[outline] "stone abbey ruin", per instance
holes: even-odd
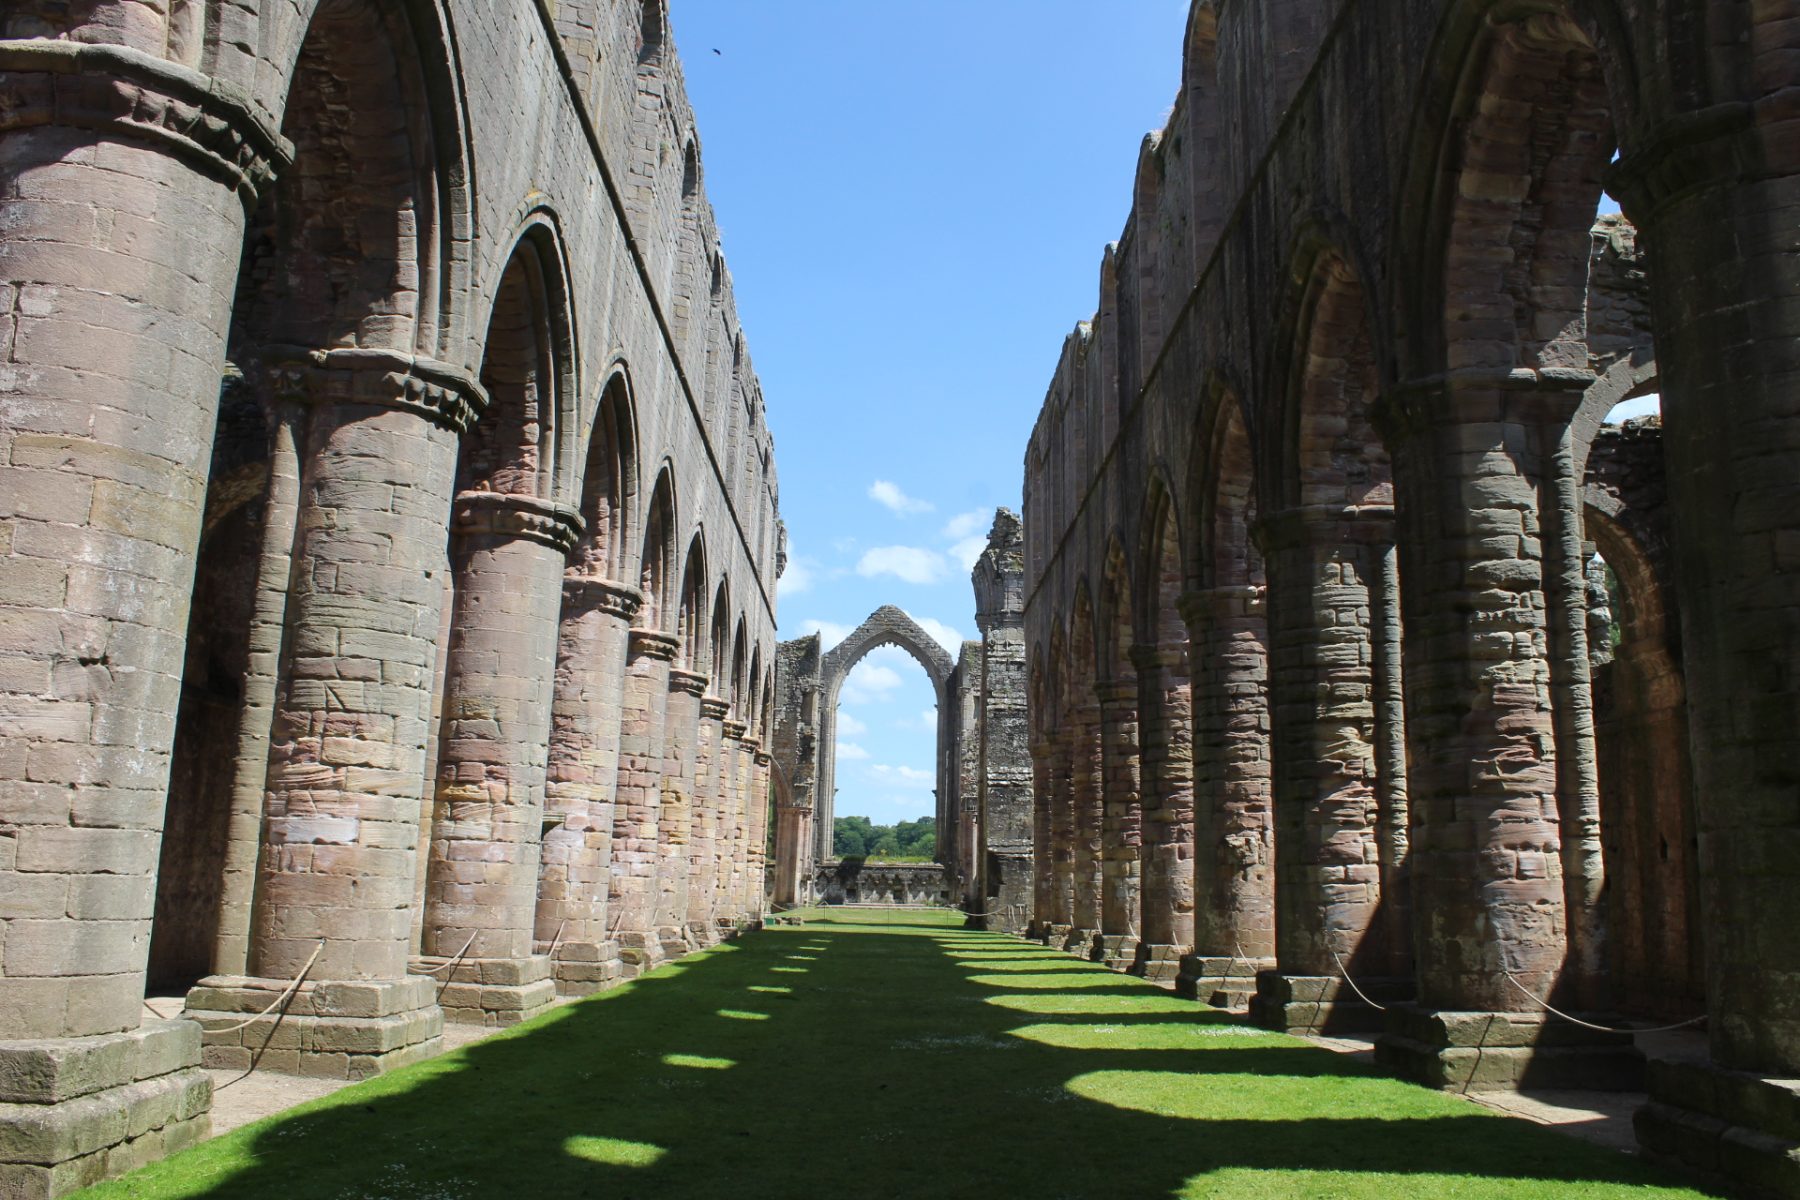
[[[205,1138],[215,1068],[359,1079],[435,1054],[447,1022],[503,1027],[754,927],[775,907],[848,895],[830,860],[837,687],[869,648],[896,644],[921,660],[939,695],[938,868],[867,881],[880,899],[955,901],[974,925],[1040,939],[1287,1032],[1369,1034],[1385,1069],[1431,1087],[1582,1085],[1646,1091],[1635,1125],[1645,1151],[1771,1195],[1800,1186],[1800,7],[1780,0],[1194,0],[1173,113],[1142,145],[1129,223],[1101,259],[1096,313],[1069,335],[1024,457],[1022,518],[1002,511],[973,577],[980,634],[954,660],[899,609],[881,608],[841,646],[775,639],[785,538],[762,396],[739,325],[661,0],[6,0],[0,28],[0,1197],[57,1197]],[[1607,1029],[1705,1016],[1704,1049],[1662,1057]],[[1655,392],[1665,419],[1606,425],[1615,404]]]

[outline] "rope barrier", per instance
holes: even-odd
[[[309,958],[298,973],[277,998],[261,1011],[238,1023],[230,1026],[206,1031],[210,1033],[230,1033],[240,1031],[267,1015],[288,1000],[298,988],[326,946],[325,940],[320,940]]]
[[[478,934],[472,934],[466,944],[451,961],[430,969],[414,970],[409,969],[408,974],[424,976],[431,976],[451,969],[459,963],[463,956],[472,945]]]
[[[1669,1032],[1693,1026],[1708,1020],[1707,1014],[1663,1026],[1643,1028],[1617,1028],[1598,1025],[1567,1014],[1555,1008],[1523,986],[1510,972],[1505,972],[1505,978],[1518,990],[1547,1012],[1566,1021],[1591,1030],[1628,1036]]]
[[[568,921],[565,917],[559,925],[558,929],[552,940],[549,948],[546,953],[546,957],[554,958],[554,954],[560,943],[560,940],[566,928]]]
[[[1341,976],[1359,998],[1365,1003],[1379,1012],[1387,1012],[1387,1007],[1376,1002],[1363,991],[1349,974],[1341,958],[1335,949],[1328,947],[1338,966]]]
[[[243,1073],[214,1089],[215,1093],[230,1087],[250,1076],[259,1066],[261,1058],[271,1043],[288,1010],[284,1003],[290,1000],[313,966],[326,944],[324,940],[320,940],[306,963],[284,991],[274,1002],[259,1013],[243,1022],[225,1029],[207,1032],[234,1032],[243,1028],[280,1007],[264,1041],[255,1053]]]

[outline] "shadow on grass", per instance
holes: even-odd
[[[559,1010],[512,1032],[241,1130],[94,1191],[91,1197],[393,1197],[797,1197],[854,1192],[873,1197],[1418,1197],[1697,1196],[1635,1160],[1381,1076],[1351,1061],[1282,1036],[1262,1033],[1094,966],[1036,971],[1043,948],[936,924],[854,924],[847,921],[770,930],[665,969],[607,995]]]

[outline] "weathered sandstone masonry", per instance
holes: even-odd
[[[208,1127],[205,1064],[356,1078],[434,1053],[446,1018],[502,1025],[621,977],[621,942],[640,964],[755,919],[763,908],[761,838],[776,582],[784,559],[772,446],[702,178],[698,141],[660,3],[318,0],[220,5],[22,1],[0,11],[0,945],[0,1194],[57,1196],[201,1138]],[[149,994],[188,999],[181,1019],[145,1022]],[[727,718],[750,740],[725,748]]]
[[[837,706],[844,677],[872,648],[891,644],[914,657],[931,680],[938,698],[937,853],[947,897],[960,904],[977,927],[1023,932],[1045,905],[1034,897],[1034,876],[1033,777],[1043,770],[1029,735],[1022,617],[1023,537],[1018,515],[1001,508],[972,575],[981,640],[963,642],[956,660],[902,609],[883,605],[837,646],[825,651],[818,635],[779,644],[770,695],[771,752],[759,757],[758,768],[776,799],[773,901],[784,906],[848,894],[838,880],[832,848]],[[909,885],[882,893],[915,898],[927,893]],[[759,823],[755,843],[760,851],[769,827]]]
[[[1708,1018],[1710,1063],[1649,1063],[1650,1105],[1638,1116],[1645,1147],[1781,1195],[1800,1195],[1800,1126],[1781,1114],[1800,1074],[1800,1035],[1781,990],[1796,966],[1795,795],[1800,442],[1794,370],[1797,36],[1786,11],[1657,0],[1583,0],[1523,6],[1480,0],[1248,5],[1200,0],[1191,7],[1181,89],[1166,127],[1143,142],[1127,226],[1101,260],[1096,315],[1067,339],[1025,458],[1025,632],[1030,658],[1037,934],[1118,965],[1158,970],[1193,904],[1178,987],[1285,1029],[1379,1029],[1382,1062],[1439,1087],[1563,1081],[1635,1085],[1646,1067],[1625,1041],[1547,1016],[1546,1002],[1599,1020]],[[1659,392],[1663,421],[1602,426],[1619,401]],[[1088,842],[1092,712],[1100,729],[1098,853]],[[1100,932],[1091,946],[1084,931],[1097,856]],[[1191,885],[1170,885],[1190,844]]]

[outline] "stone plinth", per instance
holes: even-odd
[[[1597,1032],[1543,1014],[1438,1011],[1406,1002],[1388,1006],[1385,1031],[1376,1043],[1377,1062],[1405,1077],[1428,1086],[1457,1091],[1508,1090],[1524,1087],[1632,1091],[1644,1086],[1645,1064],[1630,1035]]]
[[[623,968],[618,945],[613,941],[597,943],[566,943],[557,947],[553,960],[552,975],[556,995],[562,997],[581,997],[603,991],[623,981]]]
[[[1258,974],[1275,969],[1274,958],[1252,958],[1224,956],[1189,955],[1182,958],[1175,982],[1175,989],[1178,995],[1199,1001],[1212,1007],[1236,1011],[1247,1009],[1256,992]]]
[[[1139,942],[1135,936],[1129,935],[1106,934],[1099,937],[1093,942],[1089,954],[1090,960],[1104,964],[1111,970],[1124,971],[1136,960]]]
[[[435,980],[438,986],[438,999],[445,1021],[491,1027],[507,1027],[527,1020],[550,1008],[558,991],[553,976],[555,965],[546,954],[520,958],[464,959],[458,963],[454,957],[422,956],[414,961],[414,970]]]
[[[0,1196],[29,1200],[66,1195],[111,1176],[122,1174],[203,1140],[209,1134],[212,1081],[201,1069],[201,1033],[194,1021],[154,1021],[132,1031],[97,1036],[0,1042]]]
[[[1140,942],[1128,972],[1155,983],[1173,983],[1179,976],[1185,950],[1184,946]]]
[[[1635,1113],[1634,1124],[1642,1152],[1647,1158],[1719,1175],[1750,1191],[1787,1196],[1800,1194],[1800,1079],[1779,1078],[1723,1068],[1703,1059],[1694,1061],[1653,1060],[1648,1064],[1647,1079],[1650,1102]]]
[[[1387,1027],[1383,1012],[1363,999],[1339,976],[1312,976],[1284,974],[1276,970],[1264,970],[1257,975],[1255,995],[1250,999],[1250,1020],[1264,1028],[1296,1034],[1378,1033]],[[1410,981],[1374,978],[1358,979],[1358,985],[1377,1005],[1390,1006],[1409,999],[1413,993]]]
[[[324,1078],[360,1079],[387,1072],[442,1052],[443,1013],[436,1001],[436,980],[423,976],[383,981],[318,982],[301,984],[283,1010],[256,1017],[282,993],[289,981],[239,976],[214,976],[204,979],[188,993],[184,1015],[204,1028],[202,1062],[208,1068],[242,1070],[254,1063],[262,1070]]]

